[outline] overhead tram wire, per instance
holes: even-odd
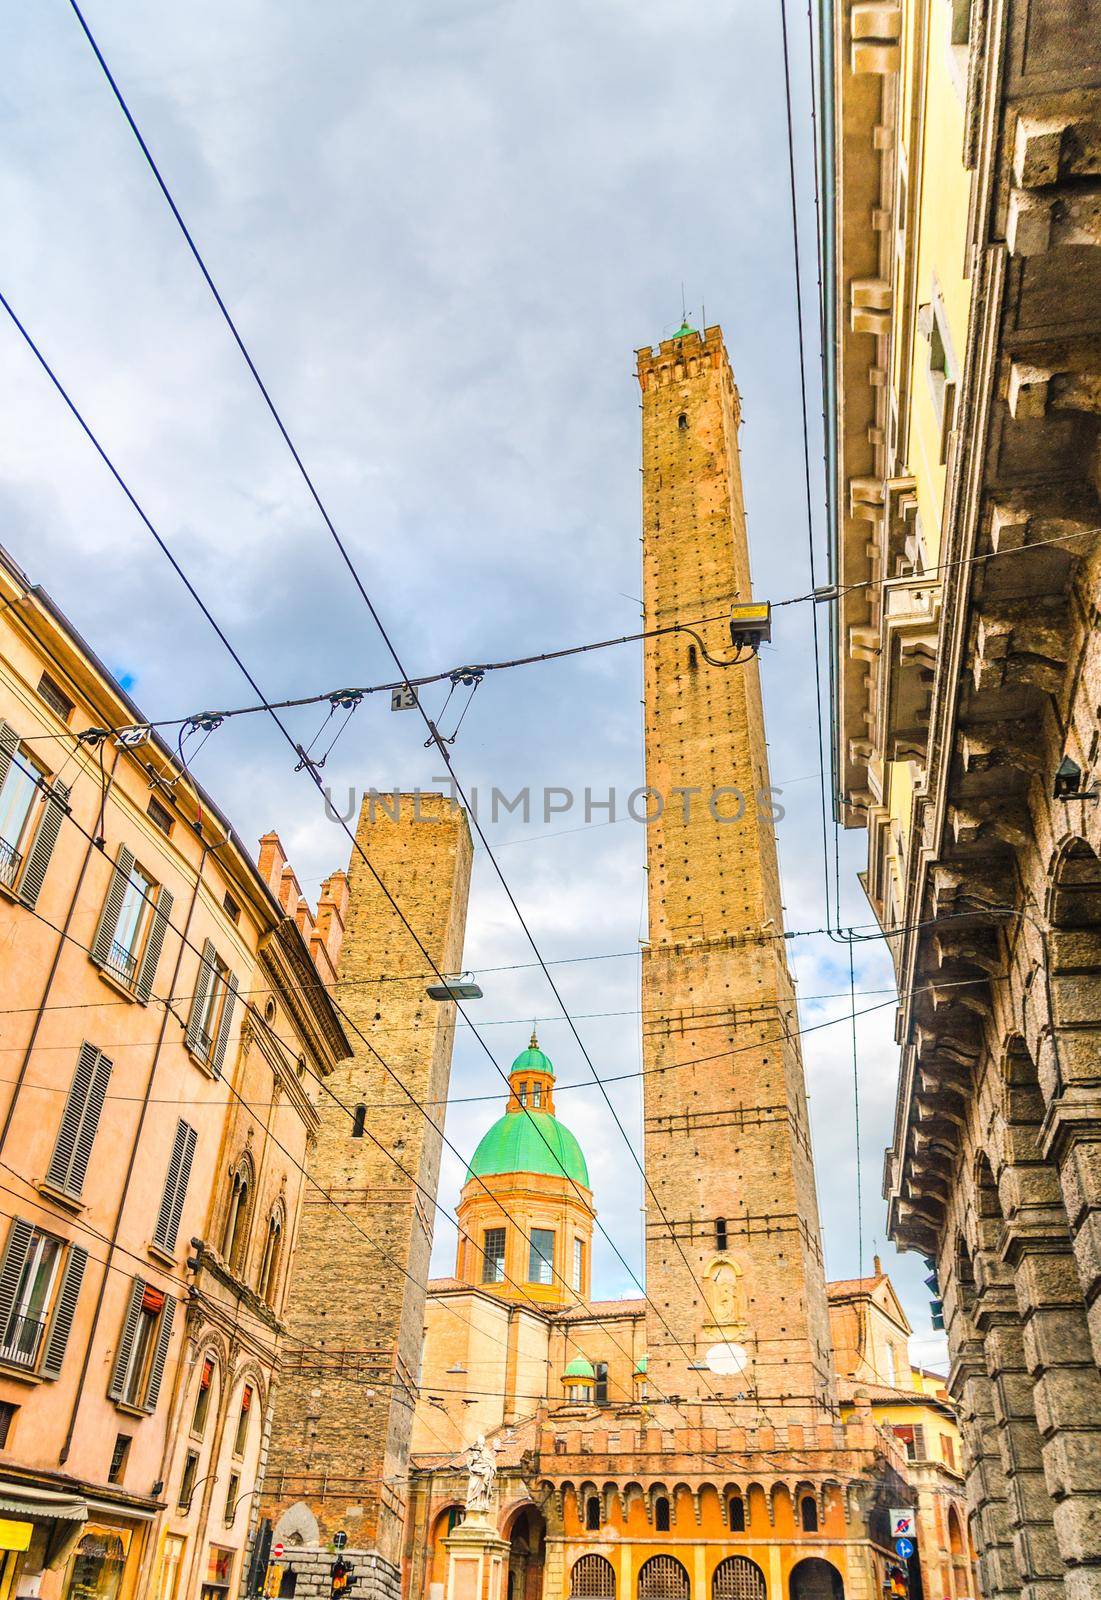
[[[812,588],[817,588],[813,502],[811,479],[806,360],[802,291],[794,133],[787,17],[787,0],[780,0],[790,196],[802,427],[802,454],[809,563]],[[827,769],[824,744],[819,631],[816,605],[812,609],[812,636],[815,689],[815,718],[821,778],[819,785],[822,833],[823,882],[827,923],[832,925],[840,916],[840,904],[836,900],[832,915],[830,908],[830,863],[824,786]]]
[[[4,295],[0,292],[0,302],[76,421],[210,625],[226,651],[260,700],[267,704],[257,681],[205,603],[106,451],[42,352]],[[440,981],[446,983],[445,975],[441,972],[395,898],[376,870],[359,841],[344,819],[338,816],[338,821],[354,850],[359,855],[387,901]],[[555,985],[494,857],[486,844],[487,852],[515,909],[538,961],[573,1032],[596,1082],[600,1080]],[[650,1299],[638,1277],[601,1221],[595,1218],[596,1226],[631,1279],[653,1308],[657,1317],[692,1364],[692,1354],[675,1335],[659,1307]],[[527,1116],[540,1140],[579,1197],[584,1199],[553,1146],[525,1106],[521,1113]],[[495,1070],[506,1084],[509,1080],[460,1002],[455,1000],[456,1009],[470,1025],[473,1033]],[[636,1165],[642,1173],[644,1184],[651,1189],[642,1164],[634,1151],[606,1090],[602,1088],[601,1092],[625,1140]],[[297,758],[301,758],[301,749],[276,711],[268,707],[269,715]],[[429,727],[450,771],[452,771],[448,750],[417,701],[418,709]],[[708,1303],[674,1230],[665,1219],[678,1250],[703,1298],[704,1304]],[[307,771],[320,794],[324,790],[316,766],[299,761],[295,769]],[[485,838],[475,815],[474,825],[485,844]],[[465,798],[457,777],[452,778],[459,792]],[[705,1385],[715,1399],[714,1391],[705,1377]]]
[[[289,698],[212,710],[208,708],[185,714],[99,729],[83,729],[85,736],[103,730],[115,737],[139,730],[157,731],[223,722],[248,715],[268,714],[270,710],[287,710],[332,703],[346,697],[366,697],[404,687],[396,679],[384,683],[327,690]],[[410,679],[411,686],[447,681],[460,673],[500,671],[676,632],[688,632],[702,645],[692,628],[727,619],[727,613],[717,613],[712,616],[671,624],[666,627],[523,658],[504,660],[475,667],[459,667]],[[1006,559],[1050,545],[1063,545],[1073,540],[1101,535],[1101,525],[1068,531],[1019,546],[979,553],[934,564],[915,574],[915,580],[952,569]],[[816,605],[835,601],[852,592],[881,588],[895,579],[862,579],[846,585],[833,585],[768,602],[774,610],[807,603]],[[23,743],[64,742],[71,734],[42,732],[25,736]],[[826,934],[838,931],[832,923],[823,929],[799,930],[797,937],[805,933]],[[533,836],[532,844],[574,829]],[[535,962],[504,968],[479,970],[514,970],[519,966],[539,966]],[[381,805],[392,791],[376,791]],[[0,302],[12,317],[11,308],[0,293]],[[569,958],[565,960],[606,959],[596,956]],[[511,840],[500,843],[497,848],[520,841]],[[562,962],[550,960],[547,965],[556,965]],[[737,665],[733,660],[722,665]]]
[[[456,1230],[465,1239],[486,1259],[486,1252],[424,1185],[365,1127],[366,1136]],[[338,1013],[352,1028],[383,1069],[398,1085],[432,1128],[437,1128],[429,1113],[345,1010],[336,1001],[330,1001]],[[287,1055],[289,1068],[297,1069],[297,1059],[291,1060],[292,1051],[254,1002],[245,1000],[245,1009],[276,1046]],[[354,1126],[355,1109],[345,1104],[327,1082],[312,1071],[311,1076],[318,1085],[345,1113]],[[201,949],[169,918],[164,926],[180,939],[182,945],[203,959]],[[516,1220],[493,1194],[483,1180],[475,1175],[480,1185],[490,1197],[495,1199],[506,1219],[519,1233],[523,1232]],[[567,1293],[575,1298],[580,1306],[585,1304],[579,1292],[574,1290],[563,1275],[555,1269],[552,1261],[550,1266],[555,1278],[561,1282]],[[470,1165],[441,1129],[436,1129],[442,1141],[456,1158],[465,1165]],[[502,1280],[522,1294],[530,1305],[538,1306],[525,1288],[506,1274]],[[160,996],[152,996],[156,1003],[163,1005],[177,1023],[182,1023],[170,999]],[[95,842],[93,838],[69,811],[62,816],[90,842]],[[592,1318],[599,1324],[621,1354],[631,1359],[631,1353],[622,1347],[597,1316]],[[84,953],[91,956],[91,948],[70,934],[63,936]],[[55,931],[60,931],[34,908],[25,908]],[[139,896],[152,908],[155,902],[147,890],[139,890]],[[244,1100],[228,1080],[223,1080],[233,1096],[244,1106]],[[30,776],[32,771],[15,756],[12,761]],[[567,1334],[567,1339],[580,1354],[585,1354],[575,1340]],[[276,1141],[279,1148],[293,1161],[293,1157]],[[407,1272],[406,1276],[416,1284],[420,1282]]]
[[[111,71],[76,1],[70,0],[70,4],[140,148],[150,170],[183,235],[189,249],[246,364],[318,510],[358,592],[406,687],[409,683],[408,675],[387,629],[365,586],[356,566],[333,521],[254,361],[175,201]],[[710,1308],[707,1292],[696,1274],[673,1225],[669,1219],[638,1155],[634,1148],[612,1101],[603,1085],[562,996],[544,959],[505,875],[491,847],[475,811],[471,806],[453,764],[447,744],[421,704],[418,696],[414,696],[416,707],[428,731],[430,740],[437,749],[465,806],[500,883],[545,977],[596,1083],[600,1086],[602,1095],[635,1165],[675,1248],[681,1257],[690,1279],[706,1307]],[[691,1354],[673,1332],[666,1319],[658,1312],[661,1322],[687,1358]],[[382,881],[374,871],[354,836],[343,824],[387,897],[391,899]],[[242,663],[219,627],[218,632],[223,643],[244,671]],[[395,903],[391,902],[418,944],[420,940]],[[622,1257],[617,1247],[613,1246],[622,1263],[626,1267],[634,1281],[638,1283],[637,1277]],[[289,734],[274,711],[272,715],[290,742]],[[738,665],[742,656],[739,651],[734,660],[723,665]],[[316,769],[307,766],[315,778],[321,788]],[[705,1376],[704,1383],[714,1398],[714,1392]],[[182,572],[173,558],[172,564],[182,578]],[[199,601],[192,586],[188,583],[189,592]],[[203,610],[213,624],[213,619],[204,606]],[[531,1118],[541,1137],[543,1132]],[[485,1045],[487,1054],[492,1062],[492,1054]],[[260,693],[257,686],[250,676],[254,688]],[[542,1140],[551,1150],[549,1141]],[[499,1066],[493,1061],[495,1068],[500,1072]],[[165,548],[158,535],[158,543]],[[824,767],[824,754],[820,765]]]

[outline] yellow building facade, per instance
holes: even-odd
[[[266,1449],[291,1257],[302,1214],[304,1159],[317,1127],[316,1099],[348,1044],[325,988],[335,974],[347,897],[343,872],[327,880],[314,918],[273,832],[255,858],[46,593],[0,551],[0,995],[5,1058],[0,1109],[0,1594],[55,1600],[230,1600],[242,1580]]]
[[[1101,409],[1097,399],[1101,344],[1101,6],[1057,0],[825,0],[820,9],[826,411],[834,591],[833,798],[841,824],[868,832],[864,889],[889,941],[899,986],[900,1083],[883,1184],[892,1238],[934,1262],[951,1355],[948,1388],[962,1415],[969,1519],[986,1597],[1094,1595],[1101,1569],[1101,1248],[1101,1103],[1096,1066],[1101,1030],[1101,807],[1097,804],[1101,673]]]

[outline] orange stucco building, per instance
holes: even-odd
[[[231,1600],[241,1580],[270,1425],[288,1270],[302,1209],[305,1155],[314,1136],[321,1085],[350,1048],[325,987],[335,972],[347,896],[343,872],[325,882],[314,917],[273,833],[253,859],[231,827],[47,595],[0,551],[0,1008],[5,1069],[0,1074],[0,1594],[56,1600]]]

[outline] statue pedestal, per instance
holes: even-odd
[[[510,1544],[500,1537],[486,1511],[468,1511],[465,1519],[445,1540],[448,1556],[448,1574],[445,1600],[505,1600]]]

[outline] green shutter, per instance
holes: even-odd
[[[116,937],[124,897],[135,863],[134,854],[124,845],[120,845],[97,930],[91,950],[91,959],[101,967],[108,964],[112,945]]]
[[[108,1391],[109,1397],[114,1400],[121,1400],[132,1350],[146,1284],[142,1278],[135,1276],[128,1301]]]
[[[95,1046],[85,1041],[80,1050],[77,1065],[62,1119],[54,1151],[47,1170],[46,1181],[60,1189],[68,1189],[77,1140],[81,1130],[85,1109],[95,1074],[95,1068],[99,1053]]]
[[[238,980],[232,972],[227,978],[227,988],[220,1021],[218,1035],[211,1062],[213,1072],[217,1076],[221,1075],[224,1063],[237,995]]]
[[[7,722],[0,721],[0,788],[6,779],[18,747],[18,737],[14,729]]]
[[[147,1391],[144,1402],[143,1409],[148,1413],[155,1411],[159,1396],[170,1342],[176,1303],[173,1298],[167,1297],[163,1306]]]
[[[112,1062],[100,1052],[98,1054],[80,1131],[76,1142],[69,1182],[70,1192],[79,1194],[82,1189],[112,1070]]]
[[[13,1217],[0,1269],[0,1344],[5,1341],[28,1251],[34,1228],[30,1222],[20,1217]]]
[[[196,1131],[181,1119],[178,1123],[175,1139],[157,1222],[153,1237],[156,1244],[169,1252],[175,1249],[182,1212],[197,1138]]]
[[[195,982],[195,986],[186,1034],[186,1042],[188,1049],[206,1059],[208,1054],[201,1037],[201,1022],[215,974],[216,951],[212,941],[208,939],[204,943],[202,954]]]
[[[69,1338],[89,1253],[80,1246],[74,1244],[69,1246],[45,1351],[40,1370],[44,1376],[56,1377],[60,1374]]]
[[[158,892],[152,921],[135,988],[137,998],[143,1003],[149,1001],[173,905],[173,895],[163,885]]]
[[[68,812],[69,785],[55,783],[50,786],[26,865],[19,881],[18,894],[21,901],[29,908],[35,908],[59,832],[62,816]]]

